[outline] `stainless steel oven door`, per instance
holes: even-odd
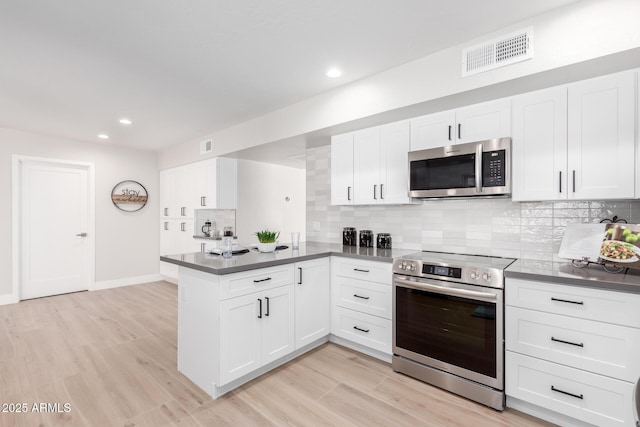
[[[393,353],[414,361],[488,386],[500,390],[504,389],[503,290],[399,275],[395,274],[393,282]]]

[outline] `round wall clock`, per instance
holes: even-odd
[[[124,211],[132,212],[140,210],[146,205],[148,198],[148,193],[143,185],[136,181],[126,180],[115,185],[112,191],[111,196],[112,201],[116,207]]]

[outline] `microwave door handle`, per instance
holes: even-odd
[[[481,193],[483,191],[482,174],[483,174],[482,167],[482,162],[483,144],[476,144],[475,168],[475,184],[476,184],[475,188],[477,193]]]
[[[493,303],[497,303],[497,296],[492,293],[473,291],[464,289],[447,287],[426,283],[423,281],[411,281],[395,277],[393,282],[405,287],[411,288],[413,289],[429,291],[451,296],[462,297],[482,301]]]

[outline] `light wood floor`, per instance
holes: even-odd
[[[500,413],[394,372],[387,364],[333,344],[327,344],[281,367],[214,401],[176,370],[177,287],[165,281],[94,292],[85,292],[25,301],[14,305],[0,306],[0,404],[27,404],[28,413],[0,413],[0,426],[213,426],[329,425],[344,426],[537,426],[546,424],[513,410]],[[71,412],[31,412],[34,403],[70,404]]]

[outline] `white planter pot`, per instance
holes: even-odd
[[[259,251],[267,253],[268,252],[274,252],[277,245],[276,241],[272,243],[258,243],[257,246]]]

